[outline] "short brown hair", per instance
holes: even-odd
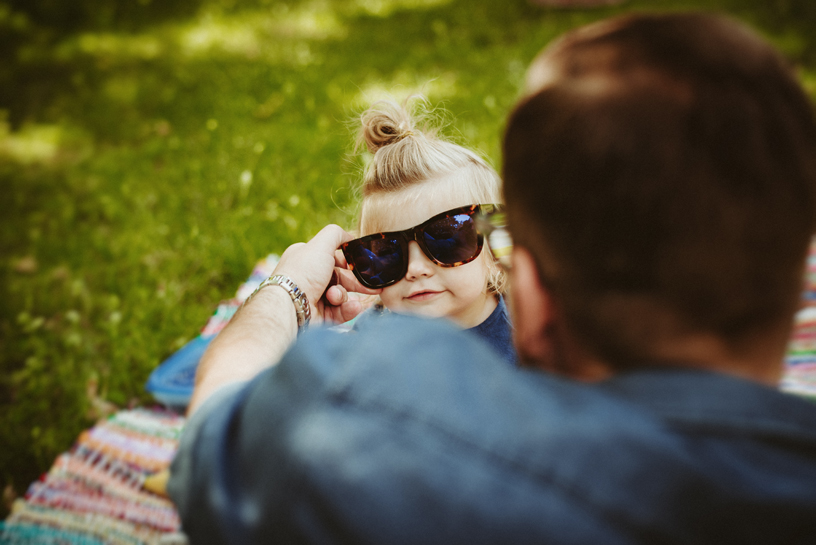
[[[615,19],[573,32],[547,48],[541,57],[553,77],[518,104],[508,123],[504,143],[504,191],[514,240],[534,254],[543,283],[550,289],[573,333],[594,353],[619,366],[642,364],[657,339],[669,330],[714,333],[737,352],[755,333],[790,322],[799,302],[804,262],[816,221],[816,125],[810,103],[783,58],[751,30],[725,17],[698,13],[642,14]]]

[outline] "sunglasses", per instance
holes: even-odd
[[[426,256],[438,266],[448,268],[463,265],[477,259],[483,247],[485,235],[503,229],[504,215],[498,205],[484,204],[457,208],[441,213],[414,227],[401,231],[377,233],[349,241],[341,246],[348,265],[362,285],[372,289],[387,287],[399,281],[406,275],[408,268],[409,242],[415,241]],[[509,250],[503,246],[501,251],[509,254]],[[495,252],[490,238],[491,249]]]

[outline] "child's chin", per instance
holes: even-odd
[[[446,316],[446,313],[445,309],[431,305],[425,306],[418,306],[414,308],[408,308],[402,309],[396,312],[404,314],[425,318],[441,318]]]

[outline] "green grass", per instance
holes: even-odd
[[[610,14],[651,7],[655,2],[632,0],[618,8],[562,12],[533,6],[522,0],[311,0],[280,2],[105,0],[72,2],[0,0],[0,270],[0,483],[21,493],[93,419],[92,399],[96,397],[121,405],[151,402],[142,387],[154,366],[197,334],[219,300],[231,297],[258,258],[310,237],[327,222],[352,225],[361,158],[350,156],[350,120],[370,101],[388,91],[398,97],[419,91],[452,113],[446,134],[481,151],[499,165],[499,141],[504,119],[517,96],[526,66],[544,43],[570,28]],[[756,24],[798,64],[810,89],[816,81],[812,28],[815,12],[809,0],[665,1],[662,9],[719,6]]]

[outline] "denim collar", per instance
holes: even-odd
[[[673,426],[704,432],[728,433],[770,439],[805,441],[816,447],[816,403],[739,377],[706,371],[675,368],[652,368],[620,374],[598,385],[600,389],[633,403],[647,407]]]

